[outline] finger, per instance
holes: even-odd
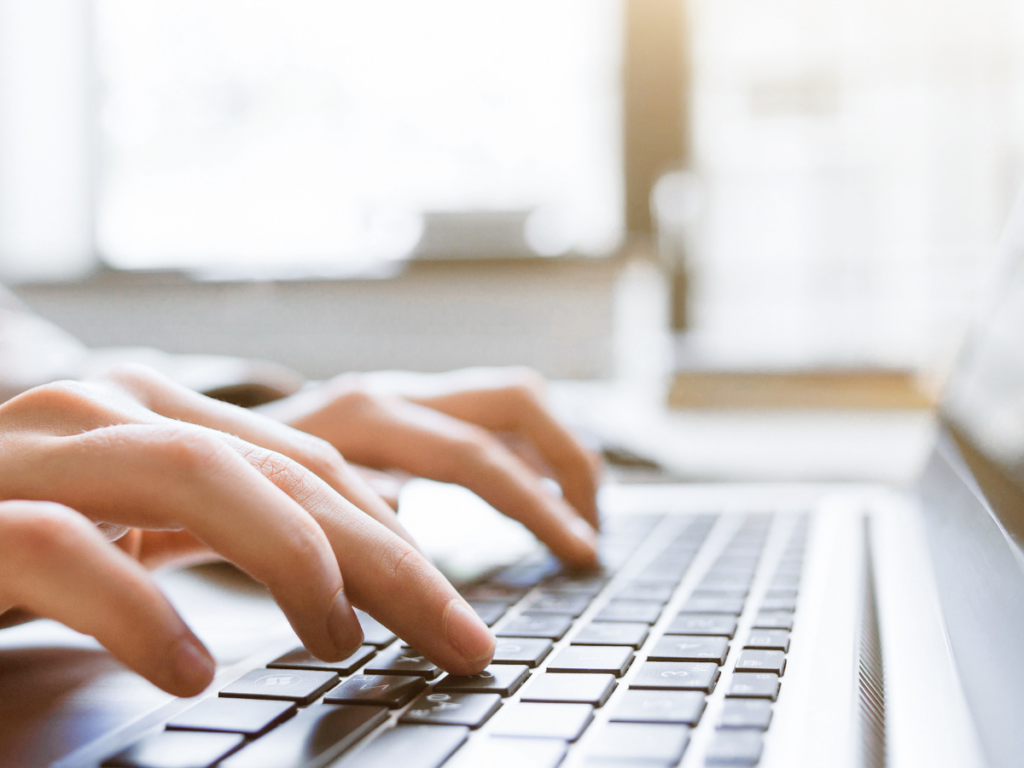
[[[168,693],[180,696],[195,696],[211,682],[215,667],[213,660],[138,563],[106,541],[88,520],[66,507],[42,502],[0,502],[0,613],[12,604],[59,622],[94,637],[118,659]]]
[[[358,463],[381,467],[396,467],[419,476],[462,485],[472,490],[506,515],[522,522],[564,562],[577,567],[592,567],[596,562],[596,532],[565,501],[547,491],[528,467],[485,431],[436,411],[398,398],[369,398],[359,395],[366,400],[360,405],[358,418],[348,414],[343,421],[344,427],[331,434]]]
[[[46,471],[20,473],[30,478],[18,490],[18,497],[57,500],[95,519],[159,530],[183,528],[268,587],[309,650],[323,659],[338,659],[354,651],[363,635],[346,596],[336,556],[322,530],[301,506],[304,498],[331,490],[307,470],[289,497],[225,441],[243,442],[196,426],[173,423],[168,425],[126,425],[95,430],[69,438],[46,439],[34,457]]]
[[[596,500],[599,477],[591,454],[544,406],[540,393],[542,380],[524,373],[517,373],[518,382],[490,388],[469,390],[411,399],[453,417],[495,432],[516,433],[530,442],[553,472],[567,501],[596,528],[599,522]]]
[[[474,674],[482,670],[493,657],[495,639],[493,634],[439,571],[417,550],[406,541],[340,497],[333,498],[329,488],[326,493],[309,495],[302,504],[324,531],[338,555],[348,594],[353,604],[365,610],[440,667],[453,674]],[[271,478],[285,489],[296,481],[288,472],[274,472]]]
[[[129,391],[155,412],[165,417],[201,425],[240,437],[246,441],[290,457],[315,473],[343,496],[397,534],[416,546],[415,541],[399,522],[394,510],[344,460],[335,447],[325,441],[250,410],[208,398],[184,387],[143,366],[120,366],[107,374],[105,379]]]

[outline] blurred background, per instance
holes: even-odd
[[[985,284],[986,265],[1024,173],[1024,4],[1001,0],[519,0],[515,3],[451,0],[0,0],[0,276],[33,307],[94,346],[153,345],[170,351],[222,353],[273,358],[312,376],[370,367],[439,370],[470,364],[530,364],[557,378],[662,377],[674,368],[878,370],[939,375],[947,369]]]

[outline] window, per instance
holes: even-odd
[[[462,224],[466,234],[495,221],[526,230],[519,246],[542,255],[607,253],[615,248],[622,234],[619,108],[619,7],[615,0],[525,0],[480,3],[472,0],[262,0],[97,0],[97,52],[102,89],[100,129],[102,153],[97,235],[99,251],[112,266],[129,269],[172,268],[237,275],[340,274],[411,254],[420,241]]]

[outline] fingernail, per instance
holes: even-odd
[[[489,661],[493,655],[496,641],[493,634],[467,604],[454,597],[447,605],[444,619],[447,637],[450,643],[468,663],[476,663],[485,659]]]
[[[586,544],[591,549],[596,551],[598,542],[598,536],[595,530],[587,521],[580,517],[573,517],[569,525],[570,529],[577,538]]]
[[[328,631],[338,653],[346,656],[352,653],[361,643],[363,638],[362,631],[354,611],[343,590],[339,590],[334,599],[328,618]]]
[[[177,651],[175,655],[175,679],[179,690],[198,693],[208,685],[213,677],[215,669],[215,662],[196,640],[186,637],[179,642]]]

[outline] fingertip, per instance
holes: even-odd
[[[215,662],[203,646],[193,637],[185,637],[180,641],[173,655],[173,677],[170,686],[160,686],[169,692],[178,696],[189,697],[199,694],[212,682],[216,668]]]
[[[445,631],[449,642],[462,659],[461,668],[447,670],[456,674],[475,674],[491,663],[496,645],[496,638],[491,631],[468,605],[459,598],[452,598],[445,609],[444,620]]]
[[[353,608],[343,589],[339,589],[333,600],[328,616],[328,633],[334,645],[334,653],[328,661],[346,658],[356,651],[363,642],[363,632]]]

